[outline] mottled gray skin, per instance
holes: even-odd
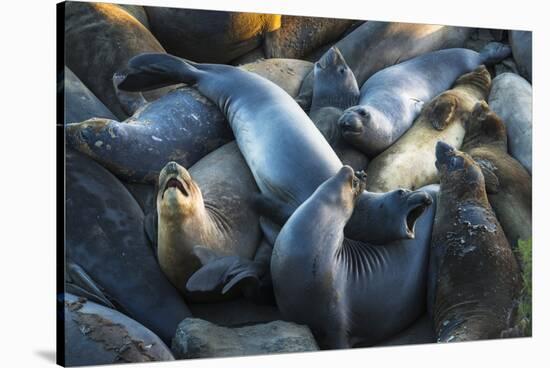
[[[211,301],[222,298],[218,290],[212,293],[190,293],[186,286],[191,275],[201,267],[201,261],[193,252],[195,245],[207,248],[218,256],[238,256],[249,260],[253,259],[261,240],[259,217],[254,211],[252,200],[254,195],[259,193],[257,186],[235,142],[231,142],[214,151],[192,166],[189,171],[173,162],[167,164],[161,172],[157,197],[158,225],[158,257],[161,268],[171,281],[190,301]]]
[[[79,123],[67,125],[66,138],[69,146],[90,156],[120,178],[130,181],[144,183],[155,183],[161,170],[168,161],[174,161],[185,167],[190,167],[205,155],[233,139],[233,135],[225,120],[218,108],[192,88],[179,88],[144,106],[131,117],[123,122],[106,119],[92,119]]]
[[[440,93],[450,88],[456,79],[463,74],[471,71],[481,64],[503,58],[510,53],[509,47],[502,44],[490,43],[481,53],[466,49],[451,49],[435,51],[387,68],[370,77],[361,88],[361,95],[358,106],[352,107],[346,110],[338,122],[344,137],[347,141],[368,156],[373,157],[382,152],[398,139],[404,132],[408,130],[420,112],[424,104]]]
[[[64,350],[64,366],[78,366],[138,362],[163,361],[172,361],[174,358],[169,348],[153,332],[134,320],[117,311],[77,297],[71,294],[65,293],[58,302],[63,313],[63,320],[65,333]]]
[[[65,63],[101,101],[121,120],[129,117],[118,101],[112,82],[113,74],[125,65],[131,57],[143,52],[164,52],[163,47],[143,25],[134,17],[116,4],[73,2],[66,2],[65,7]],[[148,99],[153,100],[167,92],[163,90],[149,94]]]
[[[135,91],[151,89],[175,83],[194,83],[199,92],[216,103],[227,118],[236,138],[237,143],[248,165],[263,196],[274,202],[281,203],[293,210],[309,197],[318,186],[341,168],[342,164],[326,140],[304,112],[288,94],[268,80],[231,66],[211,64],[195,64],[167,54],[144,54],[130,60],[129,67],[131,72],[119,86],[122,90]],[[351,219],[347,232],[351,238],[381,244],[395,240],[414,237],[414,233],[406,220],[412,210],[406,205],[408,196],[400,196],[398,191],[380,194],[365,192],[360,195],[355,217]]]
[[[425,310],[425,298],[431,229],[435,212],[435,206],[430,206],[437,193],[437,186],[425,187],[427,192],[417,192],[408,199],[420,217],[416,226],[422,229],[414,240],[403,240],[381,246],[350,240],[344,237],[344,228],[353,211],[354,202],[362,188],[350,167],[344,166],[338,173],[320,186],[293,214],[283,227],[276,240],[271,261],[271,269],[274,291],[278,307],[285,318],[297,323],[308,324],[322,349],[349,348],[360,342],[362,346],[375,344],[396,334],[420,317]]]
[[[487,194],[491,205],[505,233],[509,243],[514,250],[517,246],[519,239],[526,240],[532,238],[532,178],[519,162],[510,156],[507,151],[507,140],[506,127],[503,121],[495,112],[491,111],[486,103],[482,102],[476,105],[467,125],[468,129],[461,149],[470,155],[480,166],[485,178]]]
[[[65,66],[62,80],[64,95],[60,97],[64,99],[64,124],[78,122],[96,117],[111,119],[117,119],[112,113],[82,82],[69,68]]]
[[[154,255],[143,228],[143,212],[131,195],[115,177],[100,165],[80,153],[67,149],[66,162],[66,240],[65,245],[66,259],[79,265],[93,279],[115,307],[121,312],[138,321],[154,332],[168,344],[179,322],[190,314],[181,296],[164,275],[156,261]]]
[[[484,176],[478,164],[468,155],[440,141],[436,146],[437,166],[441,181],[435,220],[433,226],[428,287],[428,310],[433,319],[437,342],[450,342],[500,338],[502,331],[507,329],[515,319],[514,312],[521,291],[521,275],[511,248],[487,198]]]
[[[280,28],[266,34],[263,46],[266,58],[288,58],[303,59],[308,54],[318,47],[336,40],[355,22],[353,20],[345,19],[325,18],[298,16],[282,15]]]
[[[423,24],[389,22],[367,21],[334,45],[340,50],[347,63],[352,70],[360,86],[373,74],[387,67],[426,53],[440,49],[462,47],[469,36],[473,28]],[[300,94],[297,98],[298,103],[307,110],[311,104],[313,83],[313,73],[309,74],[302,85]]]
[[[204,10],[145,6],[152,32],[166,49],[169,53],[195,61],[200,62],[226,63],[254,49],[262,44],[264,35],[279,28],[281,24],[281,15]]]
[[[532,174],[532,87],[524,78],[512,73],[504,73],[494,78],[488,101],[490,108],[505,121],[508,138],[508,150],[511,156],[518,160],[529,173]]]
[[[509,36],[510,44],[512,48],[512,52],[514,60],[518,67],[520,74],[530,82],[532,81],[532,31],[513,31],[509,31]]]
[[[360,92],[355,77],[337,48],[331,48],[322,59],[315,63],[314,70],[314,84],[312,105],[308,115],[330,144],[344,165],[349,165],[358,171],[367,169],[368,159],[364,154],[348,144],[343,138],[337,123],[338,119],[346,108],[356,105],[359,99]]]

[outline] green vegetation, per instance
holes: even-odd
[[[517,315],[518,326],[522,331],[523,336],[532,336],[532,239],[527,240],[525,241],[520,239],[518,242],[518,246],[517,250],[521,264],[522,271],[523,287],[522,294],[518,310],[518,317]]]

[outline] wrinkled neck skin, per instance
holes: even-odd
[[[327,107],[332,107],[344,110],[350,107],[357,105],[359,98],[359,90],[355,91],[337,91],[327,90],[329,86],[325,86],[321,87],[317,87],[314,89],[312,102],[309,114],[315,113],[318,110]]]

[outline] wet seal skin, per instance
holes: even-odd
[[[117,311],[97,304],[71,294],[66,293],[59,296],[59,301],[62,305],[65,334],[65,365],[70,366],[158,361],[168,361],[175,360],[170,350],[155,334],[137,322]]]
[[[424,24],[403,23],[395,22],[366,21],[339,41],[334,46],[340,50],[344,58],[356,77],[358,85],[361,86],[367,79],[380,70],[423,54],[442,49],[462,47],[474,28]],[[312,103],[313,83],[314,76],[312,71],[304,80],[296,101],[307,111]]]
[[[359,171],[366,169],[368,162],[366,155],[349,145],[343,138],[337,122],[344,110],[357,104],[360,95],[358,86],[352,71],[347,65],[338,48],[333,47],[314,65],[314,83],[313,98],[309,116],[327,140],[344,165],[348,165]]]
[[[120,89],[132,92],[152,89],[176,83],[194,84],[201,94],[215,102],[227,118],[235,136],[238,145],[254,177],[260,191],[267,200],[282,204],[288,208],[285,212],[289,214],[311,195],[318,186],[341,168],[342,164],[328,143],[309,118],[290,96],[279,87],[264,78],[228,65],[197,64],[167,54],[144,54],[132,59],[129,64],[130,73],[119,85]],[[383,244],[400,239],[409,239],[415,236],[406,220],[413,210],[406,203],[411,194],[397,191],[381,194],[365,192],[361,194],[354,216],[345,231],[353,239]],[[275,234],[278,230],[269,224],[262,224],[263,233]],[[237,83],[241,88],[235,89]]]
[[[503,231],[492,209],[486,194],[484,176],[479,166],[468,154],[458,151],[444,142],[439,142],[436,148],[437,166],[441,181],[435,221],[433,226],[428,287],[428,310],[433,319],[437,342],[449,342],[501,338],[501,332],[509,328],[514,320],[515,309],[521,286],[521,277],[517,263]]]
[[[384,245],[374,245],[344,238],[344,227],[351,216],[358,198],[364,190],[366,177],[364,173],[356,173],[348,166],[344,166],[334,176],[323,183],[292,215],[283,227],[276,240],[271,261],[271,269],[274,291],[278,307],[285,318],[300,324],[308,324],[322,349],[350,348],[358,344],[366,346],[378,343],[396,334],[419,318],[425,310],[425,298],[430,239],[435,207],[432,203],[437,193],[437,186],[427,187],[409,197],[408,201],[418,219],[415,239],[398,241]],[[391,290],[391,298],[386,297]]]
[[[431,52],[382,70],[370,77],[361,87],[361,96],[358,105],[347,109],[338,121],[343,137],[350,143],[369,157],[374,157],[386,149],[407,131],[419,114],[424,104],[440,93],[450,88],[458,77],[473,70],[481,64],[490,64],[498,62],[508,56],[511,52],[510,47],[500,43],[493,42],[488,44],[479,52],[462,48],[448,49]]]
[[[510,245],[515,249],[519,239],[526,240],[532,238],[532,180],[530,175],[520,163],[508,154],[506,127],[503,121],[495,112],[491,111],[485,101],[476,105],[467,126],[468,127],[462,150],[470,155],[479,165],[484,175],[489,201],[505,233]]]
[[[187,300],[196,302],[213,301],[223,299],[221,292],[226,280],[224,275],[233,273],[238,274],[239,268],[253,261],[261,240],[259,218],[253,207],[253,197],[259,192],[253,177],[235,142],[231,142],[208,155],[188,170],[174,162],[167,163],[160,174],[157,198],[158,224],[158,260],[163,271],[174,285],[185,295]],[[188,279],[214,256],[231,262],[210,263],[203,271],[202,280],[195,277],[195,282],[188,289]],[[223,294],[230,292],[224,288]],[[229,296],[236,296],[234,292]]]
[[[438,140],[444,141],[456,148],[460,149],[466,131],[467,121],[476,103],[487,98],[491,83],[491,77],[485,66],[481,66],[472,72],[462,75],[455,83],[452,89],[446,91],[432,99],[423,109],[421,113],[412,126],[401,138],[371,161],[368,168],[369,178],[367,189],[374,192],[384,192],[400,188],[413,190],[426,185],[440,182],[435,165],[435,146]]]

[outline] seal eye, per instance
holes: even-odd
[[[345,68],[341,66],[341,67],[338,68],[338,71],[340,74],[344,74],[345,72]]]
[[[365,117],[367,116],[367,114],[366,110],[362,109],[360,109],[357,111],[360,116]]]

